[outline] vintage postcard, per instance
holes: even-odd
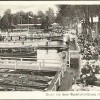
[[[62,98],[66,99],[71,98],[75,99],[76,97],[81,98],[100,98],[100,92],[99,94],[100,88],[100,2],[92,1],[0,1],[0,90],[1,96],[0,94],[0,99],[13,99],[11,98],[18,99],[47,99],[45,98],[53,99]]]

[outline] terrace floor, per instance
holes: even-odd
[[[64,77],[62,79],[61,84],[58,90],[59,91],[69,91],[67,90],[71,87],[73,80],[72,82],[73,78],[73,75],[71,71],[67,72],[65,72]]]
[[[80,60],[77,59],[72,59],[75,61],[73,62],[72,63],[70,67],[71,68],[67,68],[67,72],[65,72],[64,77],[62,79],[61,84],[58,90],[59,91],[68,91],[71,86],[72,86],[73,82],[73,78],[75,78],[79,77],[79,72],[80,66],[78,65],[78,61]],[[72,66],[75,65],[76,64],[76,66]]]
[[[77,48],[75,42],[71,41],[70,42],[70,50],[77,50]]]

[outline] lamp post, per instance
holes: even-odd
[[[28,15],[28,33],[29,31],[29,13]]]
[[[40,19],[42,18],[39,17],[37,18],[39,23],[40,23]]]
[[[22,15],[20,13],[20,23],[22,26]],[[20,33],[22,28],[20,25]]]

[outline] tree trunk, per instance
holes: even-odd
[[[98,44],[100,47],[100,16],[99,14],[98,26],[97,24],[98,30]]]
[[[100,17],[99,15],[98,26],[98,35],[100,35]]]
[[[87,8],[87,12],[86,16],[87,26],[87,35],[88,35],[87,39],[91,42],[92,41],[92,37],[91,26],[89,19],[90,19],[90,10],[88,5]]]
[[[93,16],[94,15],[90,14],[91,22],[91,28],[93,28]]]

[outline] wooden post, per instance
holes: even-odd
[[[96,36],[98,33],[98,22],[96,22]]]
[[[54,85],[54,91],[56,91],[57,90],[56,86],[56,82]]]
[[[43,68],[45,66],[45,62],[43,58]]]
[[[61,78],[60,80],[61,76],[61,72],[58,77],[59,79],[58,78],[59,83],[59,87],[61,83]]]
[[[17,68],[17,61],[15,59],[15,71]]]
[[[21,47],[20,49],[20,54],[21,52]]]
[[[68,58],[69,62],[69,69],[70,67],[70,51],[68,52],[69,54],[68,53],[69,56],[69,60]]]
[[[41,62],[39,62],[39,70],[41,70]]]
[[[23,59],[24,58],[20,58],[22,64]]]
[[[23,58],[20,58],[20,62],[22,63],[20,63],[22,67],[23,63]]]
[[[1,52],[2,54],[2,50],[1,48]]]
[[[62,75],[62,79],[64,76],[64,70],[63,66],[61,71]]]

